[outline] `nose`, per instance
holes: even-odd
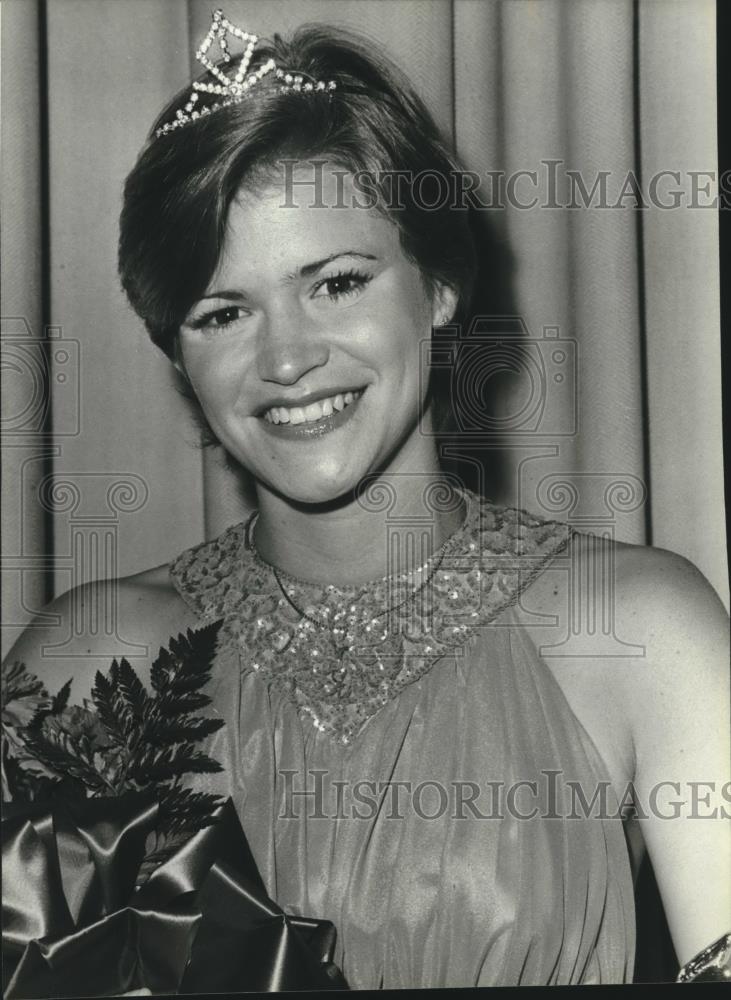
[[[329,359],[330,349],[325,335],[320,325],[315,323],[300,309],[279,307],[268,311],[259,332],[257,348],[257,372],[262,381],[288,385],[295,384],[307,373],[326,364]]]

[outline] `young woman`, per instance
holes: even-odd
[[[630,981],[636,952],[631,858],[649,848],[680,963],[687,962],[731,927],[726,621],[719,599],[695,567],[670,552],[601,541],[525,512],[498,507],[464,486],[441,464],[436,436],[449,400],[430,370],[425,349],[435,327],[468,322],[477,262],[467,212],[451,207],[427,212],[413,179],[428,170],[449,177],[458,168],[427,110],[397,69],[349,35],[314,28],[265,44],[238,31],[246,57],[212,67],[162,112],[126,184],[119,257],[123,286],[150,333],[186,379],[211,434],[254,479],[258,507],[247,522],[159,567],[107,586],[118,596],[123,635],[154,648],[184,629],[223,620],[210,695],[226,723],[209,747],[225,771],[197,785],[232,796],[269,893],[288,912],[331,919],[338,931],[337,961],[353,989]],[[615,632],[639,650],[635,658],[613,658],[586,626],[580,656],[540,655],[566,640],[569,601],[606,602],[610,595],[583,584],[600,559],[611,560]],[[11,654],[57,689],[67,669],[40,654],[55,630],[28,631]],[[238,33],[220,14],[198,55],[205,64],[221,35]],[[89,595],[81,588],[53,602],[62,619]],[[77,697],[94,684],[91,670],[74,678]],[[78,650],[93,655],[93,637],[78,636]]]

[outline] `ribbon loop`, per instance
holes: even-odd
[[[287,916],[268,896],[230,798],[221,808],[213,825],[201,829],[136,890],[135,883],[144,855],[146,837],[155,826],[157,806],[147,793],[134,793],[114,799],[91,799],[9,808],[3,821],[3,971],[6,1000],[19,998],[115,995],[145,988],[155,993],[348,988],[332,961],[336,930],[329,921]]]

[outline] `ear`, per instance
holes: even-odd
[[[177,373],[185,385],[192,389],[189,377],[182,359],[172,359],[172,364]]]
[[[183,358],[179,340],[180,339],[176,338],[171,359],[173,366],[186,382],[190,382]]]
[[[453,317],[456,311],[459,299],[458,291],[451,286],[443,283],[437,283],[432,297],[432,326],[443,326],[449,323]]]

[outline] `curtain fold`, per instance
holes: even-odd
[[[531,420],[529,370],[514,391],[511,407],[516,419],[509,435],[513,472],[508,496],[523,506],[571,518],[588,529],[610,524],[617,537],[633,542],[646,541],[641,492],[643,477],[641,322],[636,220],[633,211],[567,210],[560,207],[571,200],[565,172],[574,170],[588,186],[602,169],[621,177],[635,165],[633,89],[633,5],[631,0],[598,0],[573,4],[552,0],[540,4],[502,3],[485,8],[465,0],[457,3],[458,37],[469,46],[457,82],[458,144],[468,167],[479,174],[496,173],[502,185],[497,202],[502,245],[512,257],[512,310],[525,321],[528,357],[545,366],[545,382],[532,389],[547,396],[541,423]],[[638,490],[637,503],[606,504],[617,491]]]
[[[167,560],[175,547],[192,542],[203,532],[201,456],[185,404],[176,391],[173,368],[151,344],[126,303],[116,275],[116,253],[123,182],[161,105],[189,79],[187,24],[165,0],[117,0],[113,3],[66,0],[48,4],[48,34],[50,214],[50,262],[51,316],[65,337],[78,342],[78,386],[81,410],[78,428],[67,428],[66,400],[60,391],[53,394],[54,431],[65,436],[54,470],[57,592],[83,580],[128,574]]]
[[[632,171],[645,183],[661,170],[693,171],[715,171],[715,20],[712,0],[542,0],[396,0],[227,0],[228,17],[264,36],[311,20],[354,28],[370,37],[408,73],[488,195],[488,176],[513,184],[513,204],[480,213],[486,250],[482,277],[492,313],[525,323],[521,362],[506,326],[504,364],[526,369],[502,404],[509,432],[494,443],[508,472],[498,496],[631,542],[652,542],[694,560],[727,602],[720,424],[717,223],[713,209],[642,209],[576,209],[515,206],[537,198],[562,202],[573,192],[566,171],[575,171],[587,188],[605,170],[611,196]],[[253,497],[217,454],[195,448],[196,429],[175,389],[169,363],[151,347],[118,287],[115,257],[122,182],[159,107],[190,79],[192,46],[208,30],[210,0],[72,0],[40,5],[32,0],[5,0],[3,11],[3,317],[26,317],[34,343],[43,336],[43,286],[49,289],[47,379],[54,437],[17,431],[35,384],[13,368],[10,330],[4,320],[4,606],[19,627],[50,594],[44,584],[43,559],[55,565],[54,592],[96,577],[135,572],[164,561],[243,516]],[[43,272],[40,149],[48,149],[49,267]],[[533,376],[549,389],[537,410],[531,397]],[[42,114],[39,66],[47,75],[47,113]],[[46,37],[37,33],[39,11],[47,17]],[[21,585],[17,560],[27,566]]]
[[[41,157],[41,109],[45,96],[41,91],[40,4],[31,0],[27,3],[6,5],[3,11],[1,62],[3,103],[0,178],[2,205],[1,253],[2,313],[2,600],[5,644],[13,642],[26,622],[52,597],[49,570],[52,542],[45,510],[33,500],[53,457],[54,447],[47,433],[50,426],[48,410],[49,383],[44,328],[44,280],[42,272],[43,208]]]
[[[715,7],[713,3],[677,0],[671,4],[640,3],[638,25],[641,60],[639,68],[640,120],[642,124],[641,171],[647,179],[669,170],[690,178],[690,203],[697,205],[682,212],[650,205],[643,213],[642,237],[647,339],[647,427],[652,498],[652,544],[684,554],[701,568],[729,606],[726,560],[722,437],[718,241],[718,214],[712,203],[718,169],[717,156],[715,46]],[[662,180],[662,203],[673,205],[674,176]]]

